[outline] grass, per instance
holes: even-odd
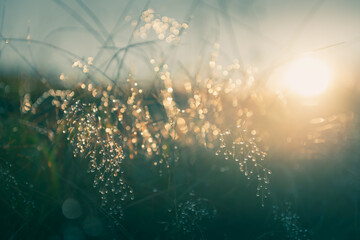
[[[95,14],[83,1],[77,0],[78,5],[93,22],[89,22],[69,5],[61,1],[54,1],[81,24],[102,46],[96,56],[91,60],[49,43],[34,39],[23,39],[0,36],[1,40],[30,67],[34,74],[22,76],[19,71],[2,73],[0,77],[0,184],[1,234],[6,239],[88,238],[93,239],[281,239],[356,239],[359,235],[358,209],[359,197],[359,165],[357,161],[359,137],[359,114],[351,97],[323,112],[313,109],[305,110],[303,114],[294,112],[292,108],[300,108],[296,100],[285,95],[287,102],[265,86],[257,84],[255,73],[236,59],[227,66],[220,66],[217,57],[223,53],[217,44],[209,52],[210,58],[201,62],[193,75],[181,62],[179,67],[184,71],[179,84],[168,61],[181,43],[181,38],[190,21],[192,13],[199,2],[195,1],[184,22],[180,23],[173,19],[158,18],[146,5],[130,33],[126,47],[117,47],[113,41],[117,27],[108,32]],[[45,77],[18,48],[18,43],[45,47],[68,58],[80,77],[76,79],[65,73],[68,79],[64,82],[47,80],[58,76]],[[140,58],[152,71],[151,79],[146,85],[130,72],[126,59],[140,50]],[[160,40],[167,41],[166,49],[160,58],[154,59],[147,56],[151,51],[161,49]],[[112,52],[105,61],[99,57],[105,48]],[[123,19],[131,4],[130,0],[119,18]],[[162,28],[169,22],[175,27],[167,32]],[[344,95],[356,97],[356,93],[345,89]],[[310,121],[321,114],[322,122]],[[143,33],[149,38],[139,40]],[[318,138],[326,140],[318,144]]]

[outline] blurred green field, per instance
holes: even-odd
[[[124,3],[114,16],[103,12],[114,11],[116,4],[109,0],[103,9],[91,8],[96,2],[54,0],[51,6],[56,24],[48,26],[39,24],[40,31],[33,31],[29,20],[26,34],[13,34],[13,12],[30,14],[7,0],[0,3],[0,239],[246,239],[255,240],[360,239],[360,149],[359,72],[356,68],[358,40],[351,40],[355,35],[346,33],[354,24],[343,29],[329,23],[339,19],[346,23],[351,21],[358,3],[349,1],[338,9],[354,8],[347,13],[341,12],[327,19],[336,4],[317,1],[297,5],[286,1],[269,6],[260,1],[192,1],[185,4],[156,2],[162,12],[169,11],[169,16],[161,15],[151,8],[151,3]],[[289,73],[294,63],[308,56],[311,68],[319,58],[327,79],[317,72],[317,67]],[[328,32],[324,22],[334,27],[335,36]],[[315,89],[318,80],[325,80],[323,89]],[[43,16],[51,14],[49,3],[37,2],[50,10]],[[182,22],[170,16],[180,15],[181,8]],[[299,81],[289,86],[293,78]],[[318,95],[305,95],[315,91]]]
[[[284,227],[283,222],[274,218],[274,206],[278,207],[280,212],[287,213],[287,202],[291,203],[289,219],[295,215],[300,218],[293,223],[309,231],[311,239],[356,239],[359,235],[358,209],[359,199],[359,137],[358,114],[354,108],[354,116],[347,133],[347,140],[338,143],[334,150],[317,154],[311,158],[299,157],[271,148],[265,165],[272,171],[270,186],[271,196],[261,208],[261,201],[255,195],[257,182],[253,180],[248,181],[239,171],[236,163],[217,156],[199,144],[183,145],[179,150],[180,159],[175,167],[159,175],[159,170],[148,160],[140,156],[125,164],[125,173],[134,190],[135,199],[124,202],[124,215],[122,219],[114,219],[99,205],[99,194],[92,186],[92,175],[87,172],[88,166],[86,159],[73,158],[72,147],[67,143],[65,135],[56,131],[56,118],[55,108],[49,103],[44,102],[41,112],[35,115],[21,114],[20,95],[30,85],[32,96],[40,96],[46,88],[32,76],[1,75],[1,133],[1,233],[3,239],[124,239],[262,239],[288,239],[289,232]],[[187,233],[178,226],[172,226],[178,217],[175,206],[182,202],[200,199],[206,199],[206,210],[209,217],[196,222],[196,228]],[[76,200],[77,204],[70,212],[81,211],[73,220],[64,216],[64,203],[68,198]]]

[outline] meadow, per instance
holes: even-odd
[[[207,2],[193,1],[181,20],[158,13],[148,1],[137,14],[129,15],[133,2],[124,3],[112,29],[103,23],[96,10],[82,0],[70,2],[54,0],[53,5],[73,20],[97,46],[84,56],[50,40],[53,33],[66,38],[66,28],[59,28],[42,39],[34,37],[29,29],[25,37],[9,36],[2,30],[6,22],[6,0],[2,4],[0,40],[0,239],[275,239],[305,240],[310,239],[360,239],[359,211],[360,169],[359,157],[360,127],[358,72],[353,73],[353,78],[332,74],[318,54],[333,48],[341,48],[345,43],[329,45],[296,55],[288,55],[263,69],[245,62],[241,57],[230,59],[227,46],[220,44],[224,28],[230,36],[227,41],[235,43],[235,31],[228,25],[239,24],[221,3],[216,10],[226,26],[219,24],[211,36],[202,38],[190,32],[197,10],[214,6]],[[196,36],[204,42],[198,56],[190,55],[194,46],[190,44]],[[55,59],[57,67],[44,64]],[[44,54],[40,62],[36,58],[36,54]],[[121,39],[126,43],[120,46],[116,39]],[[192,62],[185,61],[190,57],[194,58]],[[317,1],[312,11],[318,8]]]

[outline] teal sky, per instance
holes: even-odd
[[[360,1],[344,0],[330,0],[326,1],[310,0],[303,1],[293,0],[229,0],[225,1],[217,0],[202,0],[193,5],[193,1],[154,0],[149,3],[149,7],[162,16],[174,17],[179,23],[188,21],[191,15],[190,27],[182,39],[181,46],[173,56],[175,63],[180,61],[191,70],[200,57],[207,58],[214,42],[219,42],[221,47],[221,54],[220,58],[225,64],[235,58],[240,58],[244,64],[250,64],[263,69],[275,62],[291,56],[336,44],[337,45],[318,52],[324,57],[340,66],[348,67],[351,71],[351,66],[358,63],[360,59]],[[98,52],[102,45],[81,23],[54,1],[50,0],[1,0],[0,4],[2,11],[1,33],[6,38],[26,38],[29,34],[32,39],[46,42],[68,50],[82,57],[94,56]],[[56,51],[42,47],[20,43],[14,43],[18,50],[38,68],[59,72],[71,71],[71,63]],[[109,32],[113,29],[122,13],[129,2],[124,0],[119,1],[111,0],[81,0],[87,7],[92,10],[104,27],[105,31]],[[2,50],[0,61],[0,68],[5,69],[23,65],[21,58],[10,48],[2,40],[0,46]],[[92,27],[97,31],[101,31],[76,0],[62,0],[76,15],[80,16]],[[114,37],[114,41],[118,47],[125,46],[131,33],[130,23],[122,20],[117,33]],[[124,16],[131,16],[135,20],[147,3],[143,0],[137,0],[130,4]],[[149,51],[146,55],[151,57],[153,53],[155,58],[158,53]],[[138,63],[136,57],[129,57],[130,62]],[[167,52],[169,47],[161,44],[162,51]]]

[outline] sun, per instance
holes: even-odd
[[[289,67],[285,71],[282,79],[285,86],[294,93],[304,97],[312,97],[320,94],[325,92],[331,80],[331,73],[329,67],[322,61],[312,56],[306,56],[292,62]]]

